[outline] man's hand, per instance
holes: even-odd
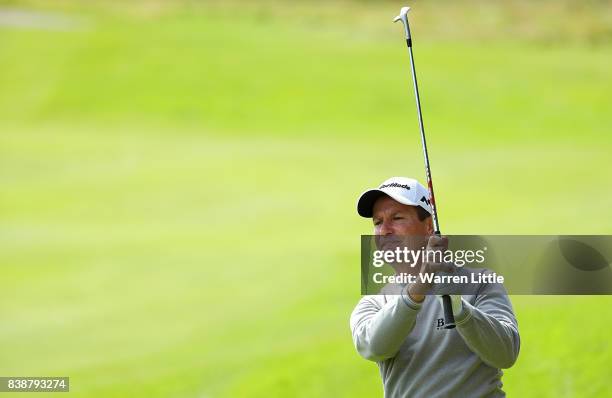
[[[410,298],[414,301],[419,303],[423,301],[427,292],[431,289],[432,283],[422,282],[419,276],[417,278],[417,283],[413,284],[408,287],[408,291]],[[454,271],[455,267],[452,263],[422,261],[422,262],[419,274],[432,274],[438,272],[450,272]],[[443,236],[432,235],[428,241],[426,252],[442,252],[442,253],[448,249],[448,238]],[[440,258],[444,256],[438,255],[434,256],[430,254],[428,259],[433,259],[433,257]]]

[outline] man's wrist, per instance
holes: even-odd
[[[419,310],[422,306],[422,302],[417,301],[412,297],[411,296],[408,289],[409,289],[410,285],[404,285],[403,289],[402,289],[400,294],[402,299],[407,306],[415,310]]]
[[[424,301],[425,297],[423,294],[419,294],[412,291],[411,292],[410,286],[407,290],[408,295],[410,299],[417,303],[421,303]]]
[[[451,299],[452,308],[453,316],[456,317],[460,317],[463,313],[464,308],[463,305],[462,300],[462,296],[460,295],[450,295]]]

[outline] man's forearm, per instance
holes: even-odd
[[[352,317],[353,340],[358,351],[364,358],[378,362],[395,356],[404,341],[413,328],[421,305],[411,300],[404,290],[403,295],[389,296],[390,300],[381,308],[375,308],[365,304],[357,308]]]
[[[499,368],[508,368],[512,366],[518,357],[520,342],[517,326],[513,323],[513,319],[507,316],[503,310],[498,310],[487,313],[463,300],[462,302],[463,308],[462,312],[455,318],[458,332],[471,350],[475,353],[486,363],[491,366]],[[508,300],[505,296],[502,300]]]

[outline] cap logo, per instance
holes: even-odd
[[[405,185],[397,183],[393,182],[395,183],[384,184],[379,187],[379,189],[381,189],[389,187],[393,187],[404,188],[408,190],[410,190],[411,189],[409,185]]]
[[[429,200],[424,196],[419,200],[422,202],[426,203],[427,205],[431,205],[430,200]]]

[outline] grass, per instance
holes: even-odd
[[[83,23],[73,30],[37,30],[0,27],[0,209],[0,259],[4,272],[1,286],[0,375],[70,375],[73,395],[106,397],[381,396],[380,380],[375,365],[360,359],[351,344],[347,318],[359,297],[358,235],[371,231],[367,221],[356,218],[353,202],[363,189],[391,175],[423,175],[406,55],[397,26],[385,25],[397,6],[350,3],[351,20],[339,18],[346,3],[263,3],[238,12],[235,5],[139,2],[131,6],[60,2],[53,7],[40,2],[9,2],[11,7],[52,11],[77,18]],[[443,229],[447,233],[610,233],[610,172],[607,165],[612,142],[607,136],[612,120],[609,114],[610,52],[603,23],[576,24],[560,32],[568,45],[551,43],[537,7],[515,36],[487,35],[489,21],[524,12],[525,2],[484,12],[480,18],[458,13],[457,25],[466,28],[449,31],[444,23],[421,25],[416,21],[436,21],[435,6],[426,5],[414,22],[417,63]],[[513,397],[610,396],[607,369],[611,363],[609,297],[517,297],[513,300],[521,328],[522,346],[519,362],[504,375],[505,390]],[[609,14],[605,4],[580,8],[578,20],[605,21]],[[440,15],[441,22],[449,19],[454,8]]]

